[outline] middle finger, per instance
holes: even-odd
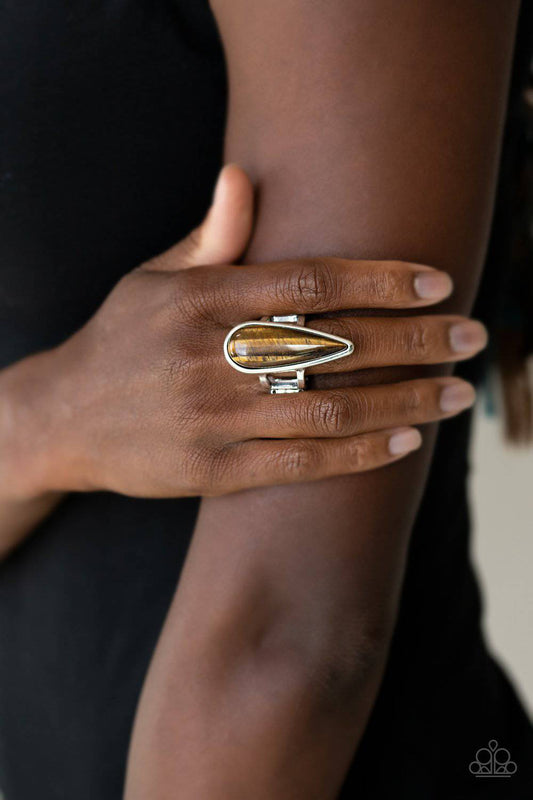
[[[487,345],[487,332],[482,323],[459,316],[449,315],[426,315],[413,317],[350,317],[312,320],[307,327],[348,339],[354,343],[353,353],[340,359],[324,363],[307,370],[311,374],[334,372],[345,372],[361,369],[391,366],[433,364],[457,361],[470,358]]]

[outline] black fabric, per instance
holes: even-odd
[[[121,275],[186,234],[205,212],[221,158],[226,96],[223,56],[207,0],[4,0],[1,7],[2,54],[0,58],[1,104],[0,367],[64,339],[84,323]],[[0,568],[0,786],[9,800],[120,800],[131,723],[144,674],[180,572],[197,512],[196,500],[143,501],[103,493],[70,497]],[[399,624],[383,689],[342,797],[471,798],[522,798],[531,786],[525,772],[533,754],[530,727],[508,682],[486,652],[479,629],[480,601],[468,557],[468,515],[465,491],[469,418],[467,414],[442,428],[433,467],[413,537]],[[490,738],[508,748],[519,769],[513,778],[477,780],[470,775],[468,765]]]

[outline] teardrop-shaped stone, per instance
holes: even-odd
[[[235,363],[247,369],[256,370],[272,367],[291,366],[296,367],[300,364],[326,356],[336,355],[338,357],[349,350],[349,346],[324,334],[275,324],[259,325],[245,325],[234,332],[228,343],[228,354]]]

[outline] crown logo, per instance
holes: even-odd
[[[477,750],[474,761],[469,764],[469,771],[476,777],[509,777],[516,773],[517,769],[517,763],[512,761],[510,753],[506,748],[498,747],[498,742],[495,740],[490,740],[487,747],[483,747]]]

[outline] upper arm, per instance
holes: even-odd
[[[226,151],[228,159],[240,162],[257,182],[260,200],[258,226],[251,248],[254,258],[333,254],[357,258],[400,258],[448,269],[458,286],[451,304],[460,312],[470,306],[483,259],[490,219],[518,5],[515,0],[317,0],[211,0],[226,51],[230,90]]]
[[[225,156],[243,165],[258,186],[258,219],[248,255],[256,262],[268,258],[334,255],[355,258],[391,258],[431,265],[450,272],[456,285],[452,297],[436,309],[465,313],[470,312],[483,264],[491,219],[519,4],[518,0],[218,0],[211,0],[226,51],[230,95]],[[233,547],[249,536],[249,516],[254,518],[254,536],[265,543],[263,550],[282,548],[285,570],[273,571],[272,584],[279,588],[285,576],[291,596],[313,615],[308,582],[347,591],[349,608],[356,608],[360,591],[363,606],[394,609],[410,530],[420,501],[430,461],[436,426],[426,427],[422,450],[385,469],[303,486],[282,486],[204,502],[198,528],[221,528]],[[287,519],[291,520],[291,539],[284,538]],[[302,547],[306,553],[306,570],[302,577]],[[383,372],[380,381],[400,376]],[[369,380],[364,373],[349,380]]]
[[[258,188],[258,218],[248,255],[255,262],[269,258],[333,255],[355,258],[391,258],[432,265],[450,272],[456,288],[450,299],[435,310],[470,312],[483,264],[491,219],[519,4],[518,0],[216,0],[211,0],[226,51],[230,97],[226,141],[226,159],[239,162],[253,178]],[[308,589],[320,583],[347,597],[348,606],[386,609],[389,623],[393,618],[409,535],[423,491],[437,426],[426,426],[422,450],[385,469],[303,486],[282,486],[204,502],[198,529],[221,529],[232,547],[249,537],[249,518],[254,517],[254,535],[274,551],[276,544],[283,550],[284,572],[273,570],[272,585],[282,592],[285,577],[295,605],[300,602],[311,620],[314,612]],[[402,369],[368,377],[368,371],[346,378],[352,381],[389,380],[412,375]],[[291,539],[283,538],[287,519],[291,520]],[[306,570],[302,578],[302,547],[306,553]]]

